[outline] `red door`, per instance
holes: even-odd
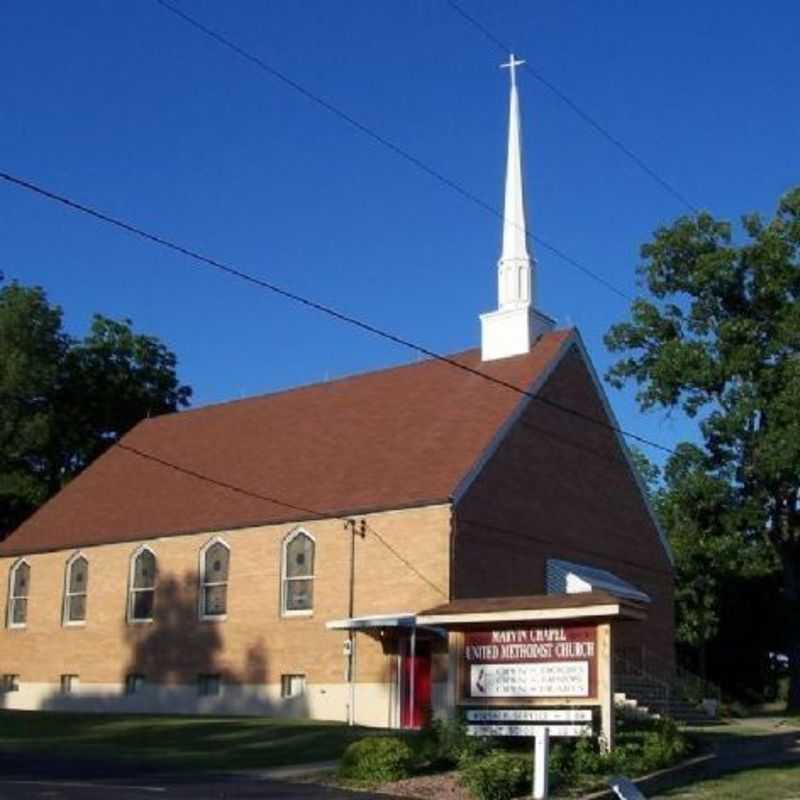
[[[430,717],[431,701],[431,666],[430,647],[428,643],[417,641],[414,658],[410,654],[410,642],[406,642],[401,661],[401,690],[400,694],[401,706],[400,720],[402,728],[418,728],[423,727]],[[412,674],[413,672],[413,700],[411,698]]]

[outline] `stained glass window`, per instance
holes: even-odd
[[[22,627],[26,625],[30,584],[31,569],[28,563],[24,561],[20,561],[13,567],[10,585],[9,610],[9,624],[13,627]]]
[[[284,545],[283,562],[283,613],[306,613],[313,610],[313,594],[315,543],[312,537],[303,531],[299,531],[285,541]]]
[[[69,563],[67,573],[65,600],[65,622],[70,623],[79,623],[86,621],[86,614],[89,572],[88,560],[82,556],[78,556]]]
[[[206,547],[202,555],[201,616],[206,618],[223,617],[227,612],[227,591],[229,575],[230,553],[229,549],[222,541],[215,541]]]
[[[129,620],[138,622],[149,621],[153,619],[153,614],[155,594],[155,588],[157,573],[157,563],[155,555],[148,549],[143,549],[134,556],[132,568],[131,583],[129,595]]]

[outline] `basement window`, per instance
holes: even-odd
[[[17,692],[19,691],[19,675],[15,674],[3,674],[0,683],[0,692],[4,693]]]
[[[62,694],[71,694],[75,692],[79,684],[79,676],[75,674],[62,674],[60,680],[60,688]]]
[[[125,691],[126,695],[132,695],[140,693],[144,687],[145,681],[145,676],[141,674],[129,674],[126,676]]]
[[[221,686],[222,682],[220,674],[200,674],[198,677],[198,694],[201,696],[219,696],[221,693]]]
[[[304,674],[281,674],[281,698],[288,698],[299,697],[305,693],[306,677]]]

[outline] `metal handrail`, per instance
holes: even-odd
[[[645,647],[642,647],[642,664],[635,664],[620,654],[615,652],[615,667],[619,665],[625,668],[621,675],[638,676],[652,683],[665,690],[668,696],[673,693],[679,696],[686,701],[699,703],[706,698],[721,699],[721,689],[715,684],[698,676],[682,667],[675,665],[674,674],[668,678],[663,675],[657,675],[645,668],[645,664],[656,663],[655,655]]]

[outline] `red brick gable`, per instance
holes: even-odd
[[[547,559],[560,559],[608,570],[652,597],[646,629],[622,626],[619,633],[621,645],[644,643],[671,664],[673,635],[673,573],[670,558],[642,492],[606,410],[602,394],[576,336],[576,344],[563,356],[538,393],[539,398],[577,410],[583,417],[572,415],[541,402],[529,402],[455,505],[451,599],[545,594]],[[606,422],[598,426],[584,417]]]

